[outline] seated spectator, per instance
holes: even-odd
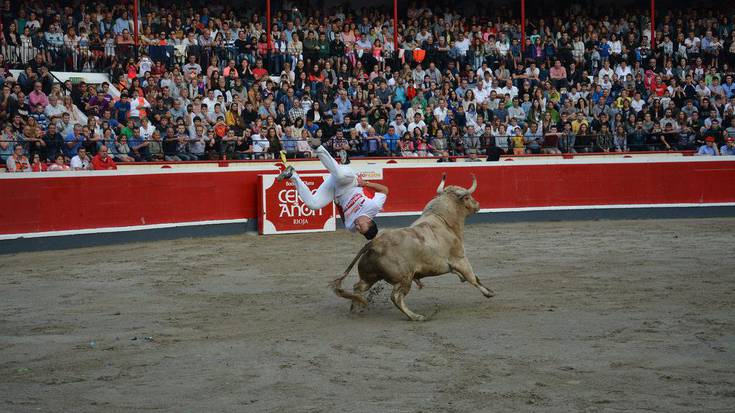
[[[55,162],[48,166],[48,171],[66,171],[70,170],[70,166],[65,163],[65,159],[63,155],[62,154],[58,154],[55,158]]]
[[[520,155],[525,154],[525,140],[520,127],[515,127],[510,138],[512,143],[513,153],[515,155]]]
[[[83,148],[79,148],[78,152],[71,160],[70,165],[71,169],[75,171],[82,170],[91,170],[92,168],[91,160],[88,155],[85,148],[81,147]]]
[[[700,156],[719,156],[720,154],[715,142],[715,138],[711,136],[707,136],[705,139],[705,144],[701,146],[695,155]]]
[[[720,149],[720,155],[725,156],[734,156],[735,154],[735,138],[731,137],[728,136],[725,140],[725,145],[723,145]]]
[[[118,169],[112,157],[108,153],[108,148],[106,145],[102,145],[99,149],[97,154],[93,157],[91,161],[92,169],[97,170],[113,170]]]
[[[478,158],[478,156],[477,151],[473,149],[470,149],[466,152],[468,152],[468,158],[465,159],[465,162],[481,162],[482,160]]]
[[[150,143],[141,136],[141,132],[139,128],[132,128],[132,135],[127,142],[130,150],[128,154],[130,157],[134,158],[136,162],[146,161],[150,159],[150,153],[148,147]],[[203,155],[203,149],[202,152]]]
[[[22,144],[15,144],[13,154],[7,158],[6,163],[6,172],[30,172],[32,169],[29,161],[26,155]]]
[[[440,163],[454,162],[454,158],[450,158],[449,153],[447,150],[442,150],[439,157],[440,158],[436,161]]]

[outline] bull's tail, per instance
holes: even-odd
[[[342,276],[330,282],[329,285],[333,290],[335,294],[346,299],[350,299],[354,302],[364,305],[368,304],[366,299],[360,295],[345,291],[341,286],[343,280],[347,277],[354,266],[361,257],[372,245],[372,239],[365,244],[357,254],[344,272]]]

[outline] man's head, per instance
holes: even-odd
[[[378,232],[378,228],[376,223],[369,217],[364,215],[358,217],[355,221],[355,226],[358,232],[365,236],[366,239],[371,240],[376,236]]]

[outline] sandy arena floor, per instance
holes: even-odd
[[[327,282],[339,275],[363,242],[342,230],[335,234],[261,237],[251,235],[148,243],[0,257],[0,412],[110,412],[133,411],[210,412],[368,412],[589,411],[732,412],[735,405],[735,219],[696,220],[535,223],[470,226],[467,232],[467,252],[478,274],[498,295],[489,300],[454,276],[426,279],[426,289],[413,289],[406,301],[413,310],[433,317],[429,322],[411,323],[390,303],[386,287],[365,314],[350,315],[349,302],[329,292]],[[356,282],[353,274],[344,285]]]

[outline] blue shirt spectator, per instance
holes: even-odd
[[[706,143],[700,147],[696,155],[701,156],[716,156],[720,154],[714,142],[714,138],[708,137],[705,140]]]
[[[391,153],[397,153],[397,143],[400,139],[400,136],[395,132],[395,128],[392,126],[390,126],[387,133],[383,135],[384,140],[387,145],[388,149]]]
[[[337,106],[337,110],[339,114],[343,117],[348,114],[352,111],[352,104],[350,100],[347,96],[345,91],[342,91],[340,95],[334,102]]]
[[[727,138],[726,139],[726,144],[721,147],[720,150],[720,155],[725,156],[735,156],[735,138],[729,137]]]
[[[82,134],[82,126],[78,124],[74,126],[73,132],[69,134],[65,137],[64,142],[63,151],[64,155],[70,158],[76,156],[80,147],[82,147],[85,138]]]

